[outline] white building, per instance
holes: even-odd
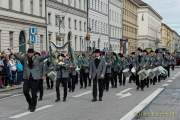
[[[89,4],[88,17],[88,29],[90,33],[90,44],[91,48],[100,48],[98,49],[102,50],[106,48],[109,48],[109,23],[108,18],[109,4],[109,0],[87,0],[89,1],[88,6]]]
[[[120,41],[122,38],[122,13],[123,9],[122,11],[123,4],[122,0],[109,0],[109,35],[110,35],[109,37],[111,46],[113,51],[116,52],[120,52]]]
[[[35,50],[39,51],[47,49],[46,48],[46,25],[45,4],[45,0],[0,0],[0,51],[4,50],[8,48],[13,48],[14,50],[23,52],[26,51],[29,46],[29,28],[33,26],[38,28],[37,29],[37,33],[38,41],[34,45]]]
[[[147,48],[152,48],[154,49],[159,47],[159,43],[161,39],[161,26],[162,18],[152,7],[145,3],[140,0],[136,0],[140,7],[138,10],[138,41],[138,47],[140,47],[144,49]]]
[[[67,42],[67,35],[70,30],[72,33],[72,46],[75,51],[85,51],[87,48],[87,44],[85,38],[87,30],[87,0],[47,0],[47,20],[48,28],[47,26],[48,34],[48,40],[53,42],[58,45],[61,46],[66,42]]]

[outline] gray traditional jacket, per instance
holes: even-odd
[[[98,68],[96,68],[95,61],[94,59],[90,61],[90,66],[89,67],[90,69],[89,74],[91,78],[91,79],[95,79],[96,75],[97,77],[97,79],[103,79],[105,75],[106,70],[106,66],[105,61],[104,59],[100,58],[100,64],[99,62]]]
[[[14,54],[15,58],[19,60],[23,63],[24,67],[23,68],[23,79],[27,80],[28,79],[29,79],[31,73],[33,78],[35,80],[37,80],[42,79],[43,73],[42,68],[43,60],[49,57],[47,56],[45,57],[33,56],[32,61],[33,59],[33,68],[31,69],[29,68],[28,63],[28,59],[27,55]]]

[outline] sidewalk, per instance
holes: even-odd
[[[21,89],[22,88],[22,84],[20,85],[16,85],[12,87],[8,87],[0,89],[0,93],[4,92],[13,91],[11,90]]]

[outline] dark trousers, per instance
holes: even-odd
[[[22,83],[21,82],[23,81],[23,72],[17,72],[17,83],[18,85]]]
[[[118,73],[117,72],[113,72],[112,75],[111,84],[113,88],[117,88],[117,77]]]
[[[146,83],[145,84],[146,80],[139,80],[139,76],[137,74],[136,76],[136,81],[137,89],[138,91],[140,87],[142,91],[143,89],[144,91],[144,87]]]
[[[42,99],[43,95],[43,79],[40,79],[39,82],[39,87],[38,85],[40,95],[39,98]]]
[[[28,105],[35,108],[37,104],[37,95],[38,87],[39,83],[38,85],[39,80],[38,80],[28,79],[30,80],[25,80],[23,86],[23,92],[28,104],[30,104]],[[30,94],[31,91],[31,96]]]
[[[61,82],[64,89],[64,92],[63,99],[66,99],[67,97],[68,81],[68,78],[60,78],[56,80],[56,91],[57,99],[60,99],[60,84]]]
[[[129,79],[129,83],[131,83],[133,80],[135,82],[136,79],[135,80],[136,77],[134,76],[136,75],[132,73]]]
[[[47,89],[53,89],[54,84],[53,80],[49,79],[49,77],[47,75],[46,78]]]
[[[87,87],[87,83],[89,75],[89,74],[84,72],[84,70],[83,68],[80,72],[80,87],[83,88],[83,87],[86,88]]]
[[[170,66],[168,66],[164,68],[168,71],[168,77],[170,77]]]
[[[106,73],[105,76],[103,84],[104,82],[104,89],[107,91],[109,91],[109,83],[111,79],[111,73]]]
[[[103,88],[104,90],[103,85],[103,79],[97,79],[97,78],[96,76],[94,80],[93,78],[93,99],[97,99],[97,95],[98,93],[97,94],[98,91],[96,90],[99,90],[99,98],[101,99],[103,96]],[[98,89],[97,88],[98,86]]]
[[[120,87],[121,85],[125,85],[126,83],[126,77],[124,76],[122,71],[118,74],[119,82]]]
[[[68,87],[70,92],[74,92],[76,83],[76,76],[72,75],[70,78],[69,82],[68,83]]]
[[[174,72],[175,65],[172,65],[171,68]]]

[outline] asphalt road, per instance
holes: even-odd
[[[153,85],[143,91],[137,91],[134,83],[128,83],[124,86],[118,87],[117,89],[111,88],[109,92],[104,92],[103,101],[94,103],[91,102],[92,97],[91,88],[80,90],[78,86],[74,93],[68,93],[67,102],[63,102],[55,103],[56,95],[54,90],[49,91],[45,90],[45,95],[43,101],[39,102],[37,108],[36,112],[32,113],[27,111],[27,105],[24,97],[21,93],[13,92],[9,92],[6,94],[12,94],[4,98],[0,99],[0,120],[56,120],[119,120],[128,113],[146,98],[152,94],[156,90],[165,86],[169,86],[179,80],[180,72],[179,73],[180,68],[177,68],[173,73],[172,71],[172,76],[166,80],[153,86]],[[4,95],[7,93],[0,93],[0,97]],[[178,87],[180,86],[180,81],[178,84],[174,84]],[[172,80],[174,81],[170,82],[167,80]]]

